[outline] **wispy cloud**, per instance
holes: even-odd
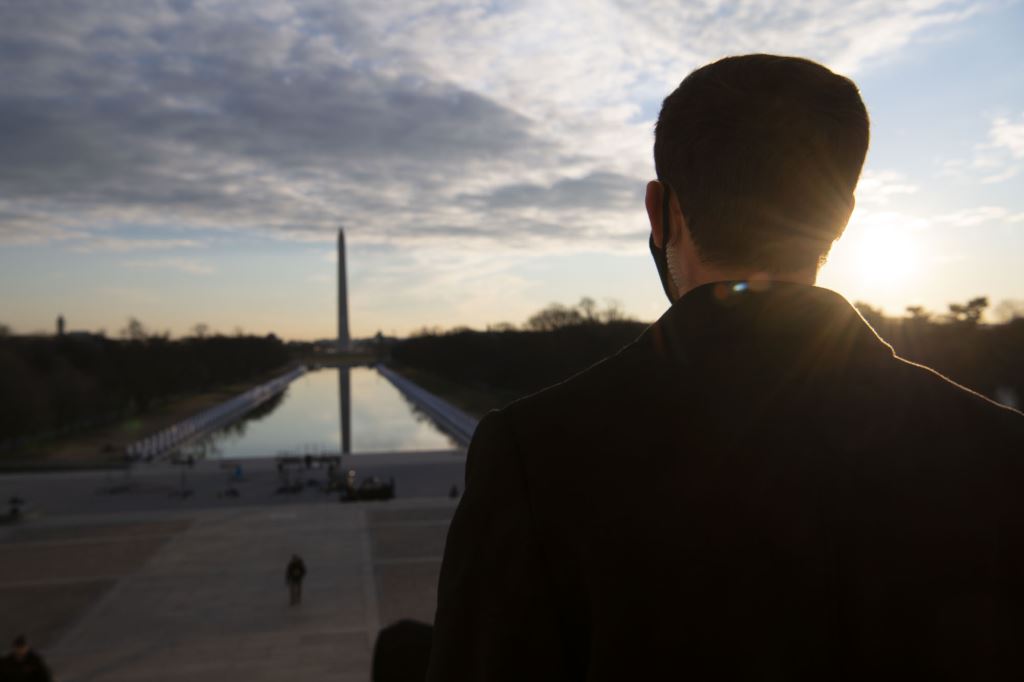
[[[918,192],[919,187],[908,179],[903,173],[891,170],[882,170],[874,171],[869,169],[864,171],[857,188],[857,200],[859,206],[876,205],[884,205],[890,203],[893,198]]]
[[[969,228],[990,225],[1003,225],[1024,222],[1024,213],[1015,213],[1002,206],[990,205],[983,205],[965,208],[949,212],[916,214],[898,210],[863,208],[858,206],[852,217],[847,231],[852,232],[862,228],[880,228],[897,227],[914,231],[927,230],[940,227]]]
[[[974,145],[973,154],[969,159],[948,159],[942,162],[940,170],[942,174],[963,179],[975,178],[981,184],[994,184],[1004,182],[1017,176],[1024,167],[1024,112],[1016,123],[1011,117],[997,116],[991,120],[986,141]]]
[[[154,269],[165,270],[176,270],[184,273],[196,275],[209,275],[215,271],[213,267],[206,263],[199,260],[173,257],[164,257],[166,258],[138,259],[123,261],[122,265],[129,268],[150,270]]]
[[[124,302],[134,304],[154,304],[160,302],[160,296],[155,292],[135,286],[105,286],[99,288],[98,292],[107,298],[112,298]]]
[[[75,251],[84,253],[103,252],[125,253],[143,251],[156,251],[198,248],[203,242],[191,239],[167,239],[127,238],[103,236],[89,236],[82,238],[80,242],[73,247]]]
[[[958,227],[973,227],[985,224],[1007,222],[1016,222],[1018,218],[1010,213],[1006,208],[999,206],[979,206],[931,217],[933,223]]]
[[[75,230],[71,230],[27,217],[18,215],[5,217],[0,213],[0,245],[7,246],[17,246],[36,245],[83,238],[84,234]]]
[[[1016,122],[1006,117],[998,117],[993,120],[989,133],[990,142],[994,147],[1007,150],[1016,159],[1024,159],[1024,113],[1022,113]]]

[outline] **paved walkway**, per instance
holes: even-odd
[[[337,501],[338,493],[326,494],[320,491],[327,478],[327,469],[322,467],[290,469],[290,480],[307,484],[300,493],[278,494],[281,483],[274,458],[224,461],[199,461],[192,467],[175,466],[167,463],[137,464],[127,470],[0,474],[0,506],[14,495],[26,501],[28,512],[38,517],[72,514],[128,513],[167,510],[195,510],[213,507],[231,509],[254,505],[289,505]],[[399,499],[447,496],[452,486],[463,487],[465,455],[460,449],[439,451],[346,455],[341,470],[355,469],[358,483],[372,476],[396,482],[396,494]],[[232,480],[231,475],[237,464],[242,464],[244,481]],[[238,495],[226,495],[232,488]]]
[[[147,680],[299,680],[368,681],[373,643],[380,627],[405,617],[432,622],[437,578],[447,527],[456,502],[442,497],[350,504],[332,501],[273,505],[46,517],[0,531],[0,634],[28,631],[63,682]],[[300,607],[289,607],[283,571],[292,553],[301,554],[309,570]]]

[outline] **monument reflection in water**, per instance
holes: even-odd
[[[342,444],[341,449],[342,454],[351,454],[351,390],[350,367],[347,366],[338,368],[340,419]]]
[[[357,455],[384,452],[452,449],[457,445],[409,403],[393,385],[372,368],[354,367],[350,369],[329,368],[312,371],[293,382],[274,404],[214,433],[182,450],[182,456],[217,458],[244,458],[273,457],[282,453],[307,454],[353,453]]]

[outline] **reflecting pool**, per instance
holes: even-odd
[[[437,428],[430,419],[418,411],[391,383],[372,368],[355,367],[348,369],[328,368],[311,371],[290,384],[285,391],[236,422],[182,448],[180,455],[213,458],[238,458],[271,457],[284,453],[304,455],[341,452],[343,439],[342,421],[350,422],[349,439],[352,454],[417,450],[437,450],[457,447],[453,440]],[[343,393],[350,393],[349,413],[343,421]],[[349,390],[344,388],[347,371]]]

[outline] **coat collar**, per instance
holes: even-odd
[[[794,353],[819,358],[871,359],[880,360],[893,357],[893,349],[882,340],[846,299],[837,293],[821,287],[783,282],[722,281],[703,285],[688,292],[674,303],[651,328],[659,353],[682,354],[691,357],[719,353],[728,349],[757,348],[789,355]]]

